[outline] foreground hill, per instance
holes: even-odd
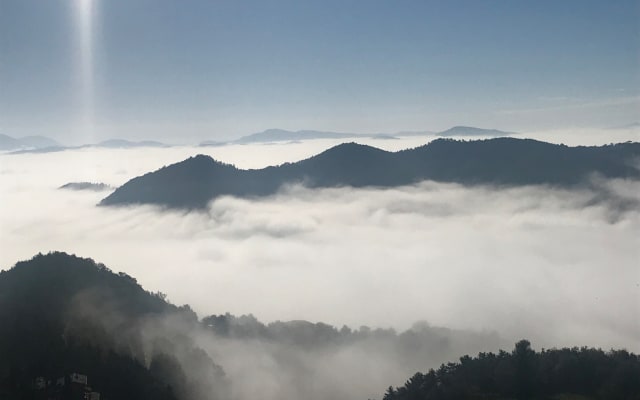
[[[283,398],[336,398],[329,393],[352,393],[345,398],[362,398],[362,386],[372,387],[366,393],[376,393],[378,375],[363,373],[359,387],[352,388],[352,381],[335,382],[323,373],[331,361],[333,368],[343,368],[344,363],[365,362],[359,354],[376,353],[371,359],[382,365],[381,371],[401,357],[407,374],[421,368],[425,359],[443,361],[448,360],[453,348],[458,349],[455,354],[484,345],[496,349],[501,345],[496,334],[450,330],[421,323],[402,333],[389,329],[372,329],[365,327],[353,330],[345,326],[339,329],[327,324],[304,321],[277,321],[264,325],[252,316],[214,315],[199,320],[187,306],[177,307],[166,302],[163,295],[146,292],[130,275],[113,273],[108,267],[90,260],[58,252],[37,256],[0,273],[0,400],[34,399],[34,382],[39,376],[55,383],[58,378],[73,373],[86,375],[93,390],[100,392],[107,399],[210,400],[230,398],[228,388],[276,386],[279,393],[290,393]],[[253,360],[273,359],[266,370]],[[352,357],[331,359],[333,354],[352,354]],[[235,400],[247,400],[256,397],[238,396]],[[230,372],[223,375],[222,367],[230,366]],[[208,354],[216,354],[215,365]],[[240,371],[236,365],[246,359]]]
[[[497,354],[489,353],[480,353],[475,359],[468,356],[461,357],[459,363],[444,364],[437,370],[431,370],[425,374],[419,372],[409,379],[404,386],[397,388],[389,387],[383,400],[514,399],[580,399],[632,400],[640,398],[640,357],[624,350],[607,352],[588,348],[555,349],[536,352],[532,350],[528,341],[523,340],[515,344],[515,349],[510,353],[502,351]]]
[[[292,399],[359,398],[363,385],[377,390],[385,385],[394,365],[411,372],[424,369],[425,361],[448,360],[447,346],[477,348],[483,344],[500,349],[493,335],[437,328],[421,323],[402,333],[389,329],[351,328],[304,321],[262,323],[252,316],[212,315],[201,320],[186,306],[177,307],[166,302],[163,295],[148,293],[133,278],[123,273],[116,274],[102,264],[63,253],[36,256],[0,273],[0,399],[7,400],[46,398],[36,385],[39,377],[55,383],[57,378],[74,373],[86,375],[93,390],[101,393],[104,399],[198,400],[272,398]],[[580,348],[532,352],[527,341],[520,341],[513,352],[481,353],[476,359],[464,355],[458,363],[443,364],[439,369],[414,375],[403,387],[388,390],[384,400],[549,398],[558,399],[637,399],[640,392],[640,357],[625,351],[604,352],[600,350]],[[208,354],[212,354],[229,370],[227,376]],[[260,388],[277,388],[270,396],[263,396]],[[327,368],[344,371],[344,375],[327,374]],[[245,395],[231,396],[230,386]],[[376,373],[375,366],[380,364],[385,368]]]
[[[569,186],[584,183],[593,173],[612,178],[640,178],[637,161],[640,157],[640,143],[626,143],[597,147],[568,147],[527,139],[497,138],[467,142],[448,139],[439,139],[418,148],[396,152],[389,152],[368,146],[351,143],[339,145],[306,160],[255,170],[242,170],[230,165],[218,162],[207,156],[199,155],[130,180],[103,200],[100,205],[152,204],[173,208],[204,208],[210,200],[223,195],[246,197],[264,196],[276,193],[283,185],[297,183],[313,188],[348,186],[355,187],[373,186],[388,187],[412,184],[425,180],[471,184],[517,185],[542,184]]]
[[[63,253],[49,253],[15,265],[11,270],[0,272],[0,390],[0,398],[4,400],[33,398],[33,381],[37,377],[53,380],[77,372],[88,375],[90,385],[108,399],[156,399],[163,400],[197,398],[188,392],[185,375],[174,356],[160,345],[144,342],[142,326],[157,318],[173,316],[185,321],[197,322],[196,315],[187,308],[179,308],[165,302],[162,297],[145,291],[129,275],[113,273],[104,265]],[[199,353],[194,367],[215,369],[210,359]],[[180,344],[188,349],[198,350],[184,339]]]

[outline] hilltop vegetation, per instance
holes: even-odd
[[[28,261],[18,263],[12,270],[0,272],[0,382],[0,398],[8,400],[31,398],[34,377],[42,376],[51,379],[77,372],[88,375],[92,386],[111,399],[152,399],[165,400],[197,398],[189,391],[198,374],[188,374],[182,369],[174,351],[168,347],[161,334],[150,343],[144,339],[142,327],[155,319],[171,316],[193,324],[197,323],[197,316],[186,307],[180,308],[167,303],[160,296],[144,291],[132,277],[122,273],[115,274],[102,264],[62,253],[52,253],[47,255],[38,255]],[[174,344],[184,346],[194,366],[201,368],[201,373],[212,372],[208,378],[221,380],[221,370],[202,352],[185,338],[173,338]]]
[[[514,350],[510,353],[502,351],[497,354],[489,353],[481,353],[476,357],[463,356],[458,363],[443,364],[440,368],[423,373],[417,373],[402,386],[397,388],[390,387],[382,400],[504,399],[581,399],[626,400],[640,399],[640,357],[624,350],[605,352],[599,349],[583,348],[569,348],[545,350],[538,352],[532,350],[527,339],[516,343]]]

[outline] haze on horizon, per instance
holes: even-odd
[[[12,136],[46,135],[66,144],[94,143],[109,138],[161,140],[170,143],[193,143],[203,140],[230,139],[269,128],[325,130],[351,132],[441,131],[457,124],[524,132],[560,129],[590,129],[624,126],[637,121],[640,104],[640,2],[634,0],[602,1],[451,1],[361,2],[325,1],[318,3],[245,1],[241,2],[193,1],[188,4],[163,0],[111,1],[100,0],[1,0],[0,11],[0,133]]]

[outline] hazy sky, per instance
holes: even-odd
[[[133,139],[152,138],[174,142],[234,137],[273,127],[368,132],[410,130],[438,130],[461,124],[514,130],[625,125],[640,119],[640,1],[345,1],[305,1],[115,0],[0,0],[0,132],[14,136],[41,134],[69,142],[118,137]]]

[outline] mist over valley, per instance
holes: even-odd
[[[214,1],[0,0],[0,400],[640,400],[640,0],[594,1],[335,1]]]
[[[312,189],[294,185],[261,199],[243,199],[224,196],[212,201],[204,211],[170,211],[150,206],[115,208],[95,207],[106,192],[56,190],[64,183],[75,181],[103,182],[116,187],[132,178],[203,149],[165,148],[157,149],[95,150],[83,149],[60,153],[2,156],[2,217],[2,265],[6,268],[41,251],[59,250],[91,257],[136,277],[145,287],[164,292],[177,304],[189,303],[200,315],[215,313],[253,314],[263,321],[304,319],[338,325],[406,328],[423,319],[436,326],[496,332],[510,341],[524,336],[542,345],[584,344],[602,346],[629,346],[639,341],[637,321],[627,318],[629,305],[637,313],[638,207],[638,181],[594,177],[589,186],[566,189],[535,185],[500,188],[429,182],[391,188],[336,188]],[[263,158],[253,157],[251,147],[243,146],[210,149],[212,157],[244,167],[258,167],[304,158],[315,151],[314,145],[282,144],[254,148]]]

